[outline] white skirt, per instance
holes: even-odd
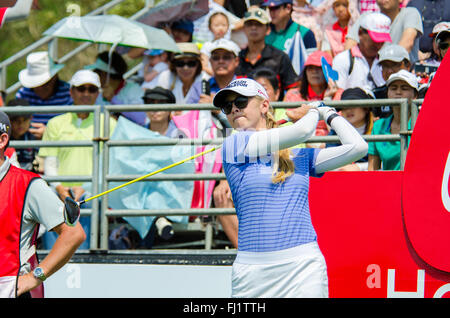
[[[238,251],[237,256],[232,267],[232,293],[231,297],[240,298],[328,298],[328,280],[326,262],[316,241],[291,248],[272,252],[248,252]]]

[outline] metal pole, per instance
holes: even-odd
[[[101,200],[101,204],[100,235],[100,249],[108,249],[108,218],[106,214],[108,208],[108,196],[104,196]],[[103,192],[108,190],[108,182],[106,178],[109,170],[109,146],[105,141],[103,144],[103,149],[102,153],[103,159],[102,178],[101,176]],[[103,137],[110,137],[110,112],[105,108],[104,117],[104,128]]]
[[[408,127],[408,122],[409,118],[408,113],[408,108],[409,104],[407,99],[402,99],[400,106],[401,110],[400,131],[400,145],[401,149],[400,156],[400,170],[404,170],[408,145],[409,134],[407,133]]]
[[[94,194],[99,192],[99,163],[100,149],[99,142],[101,122],[100,107],[98,107],[94,112],[94,121],[93,150],[92,183],[92,190]],[[98,247],[99,218],[99,206],[98,202],[93,202],[92,205],[91,222],[90,245],[90,249],[97,249]]]

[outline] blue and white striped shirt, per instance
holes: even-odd
[[[53,106],[72,105],[73,101],[70,94],[70,84],[58,79],[57,81],[55,93],[46,100],[42,100],[33,90],[34,89],[24,87],[20,88],[16,94],[16,98],[25,99],[29,102],[31,106]],[[42,113],[38,114],[33,114],[32,118],[32,122],[38,123],[42,123],[46,124],[52,118],[61,114],[59,113],[49,113],[47,114]]]
[[[238,246],[239,251],[264,252],[286,249],[317,240],[316,232],[311,222],[308,197],[310,176],[321,177],[315,173],[314,161],[320,149],[306,148],[292,149],[292,159],[295,165],[295,173],[288,178],[283,183],[273,184],[272,179],[271,154],[256,159],[250,158],[244,154],[245,149],[251,136],[254,131],[242,131],[226,138],[223,144],[222,154],[224,170],[230,187],[239,223]]]

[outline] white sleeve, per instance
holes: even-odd
[[[336,84],[339,88],[346,89],[347,80],[349,76],[350,61],[348,49],[338,54],[334,57],[332,65],[333,65],[333,69],[337,71],[338,73],[338,79],[336,82]]]
[[[255,132],[250,138],[245,150],[246,155],[252,158],[260,157],[279,150],[292,147],[309,139],[314,134],[319,118],[319,112],[315,109],[310,109],[306,115],[292,125],[288,126]]]
[[[360,159],[366,155],[368,151],[368,145],[357,131],[347,120],[340,116],[333,118],[330,126],[337,134],[342,144],[341,146],[326,148],[320,150],[316,158],[315,167],[317,173],[323,173],[327,171],[333,170],[345,165],[352,163]]]
[[[49,156],[44,158],[44,175],[47,176],[57,176],[58,174],[58,170],[59,162],[57,157],[55,156]],[[61,183],[59,182],[51,182],[50,184],[55,187]]]

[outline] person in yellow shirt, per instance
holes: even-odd
[[[39,156],[44,157],[44,176],[79,175],[92,175],[93,157],[93,151],[91,147],[40,147]],[[91,140],[94,136],[94,114],[89,112],[83,113],[76,113],[69,112],[54,117],[47,124],[47,128],[43,136],[43,141],[66,141]],[[99,76],[95,72],[88,70],[80,70],[74,74],[70,82],[70,93],[74,102],[74,108],[77,105],[94,105],[99,94],[101,85]],[[63,200],[67,197],[71,197],[77,201],[81,200],[86,194],[81,182],[57,182],[51,184],[60,199]],[[89,233],[90,217],[81,217],[80,222],[84,227],[86,233]],[[110,120],[111,133],[116,125],[116,120],[112,117]],[[88,240],[79,248],[86,248],[89,244]],[[43,239],[44,245],[51,249],[51,244],[45,243],[47,240]],[[47,236],[53,233],[46,233]]]

